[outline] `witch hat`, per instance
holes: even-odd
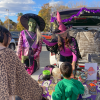
[[[64,33],[69,31],[70,30],[72,26],[67,28],[62,22],[61,19],[59,12],[57,10],[57,17],[56,15],[57,21],[59,25],[58,29],[57,29],[52,33],[57,34],[64,34]]]
[[[36,21],[39,27],[40,31],[43,31],[45,27],[45,22],[42,17],[39,16],[35,14],[31,13],[26,13],[28,14],[23,14],[25,15],[21,16],[20,21],[23,27],[28,30],[29,27],[28,24],[29,19],[32,18]]]
[[[59,12],[57,10],[57,21],[59,24],[59,28],[58,28],[61,32],[66,31],[67,28],[66,27],[62,22],[61,19]]]

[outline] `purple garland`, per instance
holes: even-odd
[[[84,7],[85,8],[81,8],[81,9],[78,13],[71,16],[70,18],[62,20],[62,22],[66,22],[71,21],[73,17],[75,17],[79,16],[82,12],[83,10],[89,13],[91,12],[94,13],[100,13],[100,10],[99,9],[95,11],[96,10],[91,10]],[[55,22],[53,21],[58,19],[56,17],[52,17],[51,15],[51,21],[49,22]]]

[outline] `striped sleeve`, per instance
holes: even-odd
[[[18,42],[17,53],[16,51],[17,56],[21,59],[22,52],[22,48],[23,40],[22,33],[21,31]]]

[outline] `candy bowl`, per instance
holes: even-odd
[[[85,83],[88,76],[88,70],[84,69],[82,69],[79,75],[78,80],[82,82],[83,83]]]

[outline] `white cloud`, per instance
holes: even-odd
[[[60,5],[64,3],[61,1],[57,1],[51,0],[49,3],[50,6]]]
[[[3,16],[7,15],[7,13],[6,9],[9,9],[9,16],[13,16],[17,14],[16,13],[27,11],[31,10],[32,11],[36,11],[36,8],[34,7],[35,3],[33,0],[0,0],[0,17],[5,17]]]

